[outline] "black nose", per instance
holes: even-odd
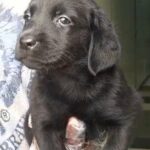
[[[21,46],[28,50],[31,50],[35,48],[38,42],[36,40],[33,36],[25,36],[20,38],[20,42]]]

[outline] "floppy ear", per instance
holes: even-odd
[[[118,39],[116,34],[112,26],[112,25],[103,12],[99,9],[93,11],[91,17],[91,40],[89,48],[88,61],[88,67],[90,72],[91,72],[95,77],[97,73],[110,67],[114,65],[119,57],[120,55],[120,47]]]

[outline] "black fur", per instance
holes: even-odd
[[[90,0],[33,0],[25,13],[25,25],[17,44],[16,51],[16,58],[23,62],[27,67],[38,70],[33,80],[31,91],[30,112],[32,116],[33,128],[33,134],[36,138],[40,148],[40,150],[65,150],[64,141],[65,143],[65,131],[68,120],[71,116],[74,116],[85,122],[87,127],[86,132],[88,141],[99,139],[98,131],[105,130],[108,135],[107,143],[104,147],[104,150],[127,150],[129,143],[129,137],[130,131],[137,114],[141,107],[141,100],[137,93],[128,86],[122,74],[117,65],[117,62],[120,55],[120,46],[115,32],[112,25],[103,12],[94,1]],[[28,139],[31,139],[31,133],[26,129]]]

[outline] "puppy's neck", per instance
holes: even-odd
[[[105,81],[106,78],[103,77],[107,75],[108,74],[109,75],[107,79],[111,78],[112,79],[114,75],[115,69],[111,68],[112,69],[105,71],[107,72],[102,72],[96,76],[93,76],[89,71],[87,66],[83,63],[77,63],[69,67],[68,67],[63,70],[58,70],[51,72],[47,73],[47,74],[39,72],[38,75],[38,79],[40,83],[40,86],[42,83],[45,87],[45,83],[47,85],[47,89],[48,89],[54,93],[56,95],[67,100],[73,99],[76,100],[93,99],[93,95],[95,97],[101,90],[105,84],[102,84],[109,81]],[[97,89],[97,85],[99,89],[98,90],[94,90]]]

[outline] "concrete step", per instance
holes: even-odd
[[[127,150],[150,150],[150,149],[146,149],[138,148],[130,148]]]
[[[150,104],[150,97],[145,97],[147,96],[143,97],[144,101],[146,104]]]
[[[139,148],[144,149],[150,149],[150,138],[138,137],[134,140],[134,142],[131,147],[133,147],[135,149]]]
[[[139,90],[141,91],[139,91],[142,96],[145,97],[150,97],[150,86],[146,86],[148,85],[144,86]]]
[[[139,119],[137,123],[137,128],[136,126],[134,137],[135,137],[132,145],[130,145],[134,148],[145,148],[150,149],[150,112],[148,108],[148,111],[145,110]]]
[[[150,111],[150,103],[143,103],[143,110],[146,111]]]

